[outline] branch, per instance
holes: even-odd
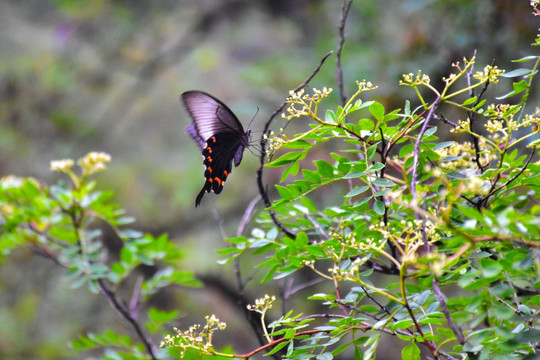
[[[505,183],[490,191],[488,195],[481,201],[481,206],[487,206],[487,203],[490,197],[492,196],[498,191],[507,186],[515,180],[525,171],[532,159],[535,153],[536,149],[537,148],[533,147],[531,152],[528,157],[524,165],[520,171]]]
[[[257,171],[257,182],[260,194],[267,208],[271,206],[271,202],[268,195],[265,185],[263,183],[263,174],[266,151],[266,141],[264,137],[268,132],[270,125],[277,114],[281,112],[288,102],[285,100],[271,115],[265,124],[260,140],[261,151],[259,167]],[[318,73],[326,59],[334,52],[330,51],[323,57],[318,65],[307,79],[293,90],[295,92],[306,86],[313,77]],[[297,236],[286,228],[279,220],[274,210],[269,210],[269,213],[273,221],[278,228],[288,236],[293,239]]]
[[[343,0],[339,30],[339,41],[337,53],[336,55],[337,59],[336,72],[337,70],[337,82],[339,90],[339,94],[342,106],[346,105],[347,97],[344,89],[343,80],[343,74],[341,62],[341,55],[343,47],[345,41],[345,37],[344,33],[345,25],[351,5],[353,0],[348,0],[350,1]]]
[[[134,317],[133,317],[125,307],[116,297],[114,293],[107,287],[102,279],[95,280],[96,281],[102,293],[107,299],[111,305],[121,317],[122,317],[132,326],[136,333],[139,338],[143,344],[147,352],[151,359],[155,360],[157,359],[154,353],[153,346],[151,340],[146,337],[143,332],[141,327]]]
[[[442,311],[447,319],[448,324],[450,328],[455,334],[458,341],[461,345],[465,345],[465,339],[461,331],[454,322],[451,316],[444,297],[439,286],[438,282],[437,277],[434,277],[432,281],[433,289],[438,299],[441,306]]]
[[[243,232],[244,232],[245,228],[251,219],[253,215],[255,206],[261,199],[261,195],[258,195],[251,201],[245,211],[239,226],[238,225],[237,232],[236,236],[242,236]]]
[[[419,158],[419,149],[423,136],[427,129],[430,121],[433,118],[434,112],[441,98],[438,94],[437,97],[433,103],[427,115],[420,131],[414,145],[414,156],[412,173],[411,186],[411,191],[413,198],[414,203],[417,204],[417,196],[416,189],[418,168]]]

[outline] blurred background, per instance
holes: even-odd
[[[116,201],[137,219],[136,228],[156,234],[166,232],[190,255],[178,266],[192,270],[208,281],[204,289],[181,289],[162,294],[153,305],[181,311],[182,318],[173,325],[184,328],[212,313],[229,324],[237,351],[251,350],[256,344],[243,318],[220,287],[234,286],[232,265],[218,266],[214,249],[224,248],[224,236],[234,236],[244,209],[258,194],[254,176],[259,160],[247,151],[241,167],[235,168],[221,195],[206,194],[201,207],[194,209],[194,200],[203,183],[203,165],[199,150],[183,129],[191,122],[179,100],[181,92],[192,89],[204,90],[223,100],[246,126],[254,117],[251,129],[259,137],[264,123],[294,87],[301,83],[329,50],[337,50],[341,0],[164,0],[158,1],[114,0],[3,0],[0,13],[0,165],[1,175],[33,176],[49,184],[58,180],[59,175],[49,171],[49,160],[81,157],[91,150],[110,153],[113,159],[108,171],[99,175],[100,188],[114,190]],[[343,62],[346,92],[351,95],[357,80],[367,79],[380,87],[370,94],[390,108],[402,108],[405,97],[413,98],[410,89],[397,86],[402,74],[422,70],[435,82],[452,71],[451,63],[478,52],[478,69],[495,60],[495,65],[510,70],[518,66],[510,61],[536,52],[530,47],[540,23],[530,12],[529,0],[392,0],[386,1],[354,0],[347,23]],[[37,359],[86,358],[71,354],[65,343],[86,331],[100,332],[109,327],[121,331],[123,324],[101,297],[88,294],[85,289],[71,291],[62,277],[64,271],[45,259],[36,258],[31,251],[19,251],[0,266],[0,354],[7,359]],[[330,57],[309,87],[332,87],[335,91],[332,101],[337,105],[336,56]],[[280,291],[272,284],[260,286],[256,277],[247,289],[254,297]],[[279,181],[280,174],[267,170],[265,180],[271,186]],[[284,124],[279,117],[274,123],[276,131]]]

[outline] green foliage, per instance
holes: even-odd
[[[230,262],[242,256],[262,257],[258,266],[266,270],[262,282],[294,277],[298,271],[309,270],[327,286],[318,283],[316,293],[307,299],[318,304],[323,313],[304,315],[300,306],[267,325],[267,311],[276,299],[267,295],[248,308],[260,315],[268,344],[248,354],[234,354],[239,358],[247,358],[260,351],[290,359],[330,359],[342,353],[348,358],[375,359],[382,332],[400,340],[402,359],[421,359],[421,347],[436,359],[519,359],[537,354],[540,329],[540,265],[538,258],[540,243],[540,165],[534,162],[538,139],[540,116],[539,109],[527,114],[528,96],[540,62],[540,56],[529,56],[516,62],[531,64],[530,68],[520,68],[507,72],[490,65],[475,72],[475,58],[452,64],[456,71],[444,78],[442,90],[433,86],[428,76],[421,73],[404,75],[400,84],[413,90],[418,99],[406,101],[403,109],[388,110],[379,101],[359,99],[376,87],[365,81],[358,83],[358,90],[341,108],[324,108],[331,89],[291,92],[285,119],[308,122],[309,130],[293,136],[272,134],[268,139],[268,157],[276,157],[267,166],[282,169],[282,184],[275,186],[280,197],[268,208],[276,214],[277,221],[262,213],[258,220],[263,226],[252,231],[252,236],[230,239],[231,247],[219,252]],[[497,90],[501,77],[515,79],[511,92],[494,99],[486,97],[487,87]],[[206,354],[225,355],[200,344],[167,342],[167,346],[197,349]],[[322,159],[317,157],[323,145],[330,142],[333,150]],[[189,339],[188,334],[178,333],[178,339]],[[295,236],[288,236],[282,232],[284,228]],[[509,99],[509,104],[494,102]],[[334,289],[325,293],[317,289]]]
[[[162,335],[179,313],[147,306],[157,291],[173,285],[199,286],[191,272],[177,270],[183,255],[167,236],[146,234],[124,227],[133,221],[111,199],[114,194],[97,190],[94,173],[104,170],[110,156],[93,152],[79,160],[80,175],[73,170],[74,160],[52,161],[51,169],[66,174],[70,181],[48,186],[36,179],[7,176],[0,180],[0,247],[1,261],[21,247],[31,247],[63,268],[70,286],[102,295],[132,331],[127,335],[108,330],[82,335],[69,344],[76,351],[102,351],[102,359],[191,358],[250,358],[265,351],[267,356],[295,359],[376,358],[383,333],[396,339],[403,359],[421,359],[421,349],[435,359],[519,359],[536,356],[539,350],[540,274],[539,252],[540,244],[540,166],[536,161],[540,116],[540,110],[530,111],[529,97],[540,62],[539,56],[527,56],[515,61],[521,67],[505,72],[490,64],[475,72],[476,58],[453,64],[456,70],[435,87],[424,73],[406,74],[400,84],[413,90],[416,98],[405,101],[402,109],[393,109],[377,99],[363,100],[377,88],[367,81],[357,82],[358,90],[341,106],[327,105],[332,89],[292,92],[284,118],[305,123],[308,130],[292,136],[271,134],[267,139],[269,167],[281,169],[281,184],[275,186],[279,196],[258,219],[258,224],[249,237],[241,236],[227,240],[232,246],[219,251],[225,264],[247,256],[257,259],[264,283],[285,279],[293,281],[298,273],[311,273],[318,287],[303,299],[317,307],[317,313],[303,301],[272,322],[269,315],[277,297],[265,295],[246,308],[258,315],[265,344],[246,354],[236,354],[232,348],[214,349],[213,338],[227,326],[213,315],[206,317],[206,324],[177,329],[173,335]],[[71,86],[73,76],[54,66],[44,82],[53,89]],[[111,228],[122,245],[119,253],[109,259],[103,228]],[[61,10],[83,16],[73,1],[56,1]],[[158,271],[130,285],[142,266],[153,266]],[[510,92],[498,91],[501,78],[514,79]],[[120,296],[120,287],[133,289],[130,304]],[[164,337],[159,351],[151,335]],[[488,88],[502,95],[495,98],[485,92]],[[69,115],[55,119],[64,124]]]
[[[150,300],[151,296],[162,288],[173,285],[198,286],[198,282],[191,273],[177,270],[177,263],[184,254],[164,235],[156,237],[123,227],[133,221],[111,199],[113,193],[96,190],[96,182],[90,179],[94,173],[104,170],[110,156],[102,153],[90,153],[78,161],[81,171],[79,176],[73,170],[74,160],[51,161],[51,170],[66,173],[71,181],[69,185],[61,181],[56,185],[47,186],[32,178],[6,177],[0,181],[0,202],[2,225],[0,232],[0,246],[3,259],[18,247],[29,246],[66,269],[66,277],[72,289],[86,286],[92,293],[100,293],[137,334],[138,340],[107,330],[100,334],[88,334],[71,343],[71,347],[78,351],[100,348],[105,348],[103,358],[118,359],[139,359],[156,358],[158,351],[137,320],[139,309]],[[139,282],[133,290],[134,294],[129,309],[116,291],[137,274],[137,268],[142,265],[159,266],[159,271]],[[162,311],[151,308],[144,325],[149,333],[161,333],[163,325],[177,318],[178,311]],[[104,226],[111,228],[123,245],[117,260],[108,259],[102,232]]]

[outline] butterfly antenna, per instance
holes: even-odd
[[[258,106],[257,109],[257,110],[255,114],[252,118],[248,125],[248,130],[251,126],[251,124],[252,124],[260,109],[259,108]]]

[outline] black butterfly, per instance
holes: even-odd
[[[199,205],[205,192],[214,191],[217,195],[223,190],[223,184],[231,172],[233,159],[236,167],[240,164],[245,148],[249,145],[250,137],[250,130],[245,132],[241,123],[231,110],[219,100],[208,94],[200,91],[187,91],[182,94],[181,98],[193,121],[187,128],[187,132],[197,143],[201,149],[206,169],[204,174],[206,181],[196,199],[195,206]]]

